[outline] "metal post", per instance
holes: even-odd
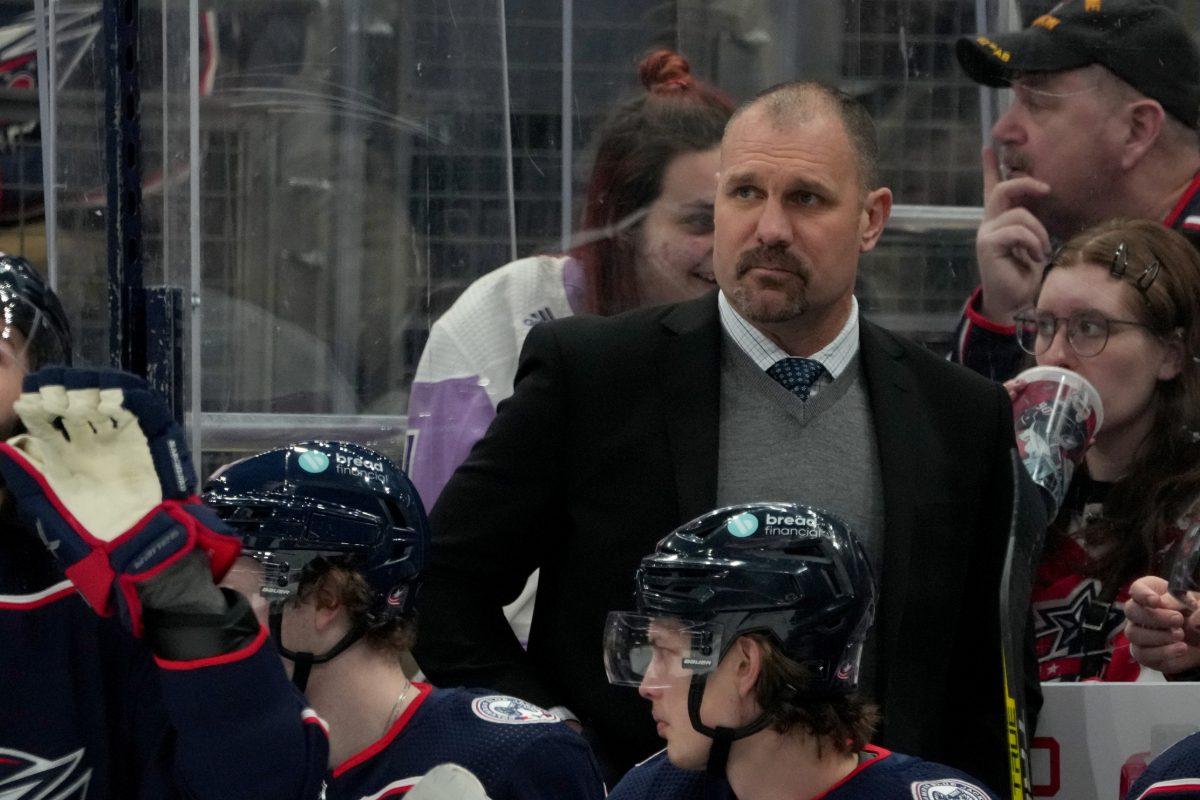
[[[334,220],[333,251],[328,263],[335,274],[333,282],[334,310],[334,336],[332,344],[335,362],[353,381],[360,373],[360,355],[359,338],[362,332],[364,263],[366,152],[367,125],[360,116],[348,113],[338,116],[334,126],[336,141],[336,174],[334,178]],[[363,41],[366,29],[363,0],[346,0],[342,4],[342,85],[347,96],[363,83]],[[334,392],[333,409],[336,413],[351,414],[356,410],[352,400]]]
[[[202,166],[200,148],[199,63],[199,0],[189,0],[188,99],[188,162],[190,166],[189,183],[189,324],[189,357],[186,371],[190,385],[191,447],[197,467],[202,463],[202,426],[200,421],[202,405],[202,337],[203,309],[201,305],[202,287],[201,255],[200,186]]]
[[[510,247],[510,260],[516,260],[518,255],[515,204],[514,173],[511,118],[511,107],[507,45],[505,0],[498,0],[497,7],[499,40],[501,61],[501,70],[503,113],[507,199],[509,223]]]
[[[143,276],[140,101],[138,43],[139,0],[103,0],[103,17],[106,129],[107,213],[110,331],[110,363],[140,375],[145,375],[147,336]]]
[[[57,103],[58,95],[55,24],[56,4],[53,0],[35,0],[35,25],[37,44],[37,67],[39,79],[39,103],[43,182],[47,280],[52,288],[58,289],[57,228]]]
[[[571,249],[573,222],[573,82],[573,0],[562,0],[562,71],[561,94],[561,202],[561,210],[560,251],[565,253]]]

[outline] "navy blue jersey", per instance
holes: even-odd
[[[0,568],[0,797],[45,800],[154,800],[161,798],[317,798],[327,768],[328,746],[323,724],[288,682],[264,629],[249,646],[226,655],[194,662],[156,661],[144,642],[132,638],[117,622],[93,615],[53,562],[37,563],[46,551],[28,548],[18,556],[11,548],[12,530],[0,525]]]
[[[998,800],[996,796],[972,778],[950,767],[899,754],[874,746],[868,746],[860,755],[860,762],[854,771],[815,800]],[[631,770],[609,796],[609,800],[737,800],[726,781],[709,778],[704,772],[681,770],[670,763],[664,751]]]
[[[1134,784],[1126,796],[1126,800],[1151,800],[1155,798],[1171,798],[1175,800],[1200,800],[1200,732],[1185,738],[1155,758]]]
[[[517,698],[463,689],[442,690],[418,683],[419,694],[381,739],[335,768],[327,789],[326,800],[378,800],[406,793],[426,771],[448,761],[466,768],[478,777],[491,800],[601,800],[605,792],[598,767],[585,740],[548,712]]]

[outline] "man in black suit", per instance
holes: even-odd
[[[692,301],[605,318],[579,317],[536,326],[525,343],[514,394],[441,496],[431,516],[435,537],[417,659],[437,683],[492,686],[578,718],[612,768],[620,772],[659,747],[644,701],[606,683],[600,639],[607,610],[629,607],[638,558],[677,525],[719,505],[756,500],[790,500],[822,505],[850,520],[872,557],[882,587],[876,636],[866,655],[864,688],[883,706],[882,744],[956,766],[1002,788],[1007,782],[997,597],[1009,510],[1011,411],[1003,389],[859,318],[853,291],[859,255],[875,247],[891,207],[891,192],[878,186],[873,123],[859,103],[819,84],[788,84],[766,92],[738,111],[724,135],[716,198],[714,267],[720,292]],[[537,566],[542,573],[527,653],[523,651],[500,613]]]

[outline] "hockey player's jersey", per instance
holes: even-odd
[[[1085,474],[1078,474],[1069,490],[1055,527],[1067,520],[1066,532],[1055,530],[1050,536],[1037,569],[1032,596],[1032,612],[1041,681],[1137,681],[1147,670],[1134,659],[1124,629],[1124,604],[1128,599],[1131,580],[1120,586],[1110,602],[1103,602],[1101,582],[1086,570],[1091,557],[1082,538],[1082,528],[1103,515],[1103,503],[1109,484],[1092,480]],[[1155,563],[1167,563],[1171,551],[1180,537],[1194,521],[1196,510],[1190,510],[1161,534]],[[1090,609],[1101,630],[1094,638],[1086,632],[1085,619]],[[1089,674],[1083,674],[1085,658],[1089,653],[1097,665]]]
[[[869,744],[861,754],[858,768],[823,794],[810,800],[997,800],[997,796],[960,771],[938,764],[891,752]],[[737,800],[725,780],[711,779],[703,772],[681,770],[670,763],[664,751],[636,767],[626,775],[609,796],[609,800]]]
[[[419,694],[381,739],[336,767],[327,788],[326,800],[376,800],[405,794],[430,768],[449,761],[470,770],[479,778],[491,800],[598,800],[604,797],[604,788],[599,769],[585,740],[547,711],[517,698],[462,689],[442,690],[418,683]]]
[[[85,604],[35,539],[35,548],[14,549],[14,530],[0,523],[0,715],[0,798],[29,800],[145,800],[186,797],[231,800],[258,798],[317,798],[327,769],[328,745],[323,725],[287,680],[264,629],[244,650],[198,662],[156,662],[144,642],[134,639],[112,619],[99,619]]]
[[[1161,797],[1173,800],[1200,800],[1200,732],[1183,739],[1154,759],[1146,770],[1133,785],[1126,796],[1126,800],[1156,800]]]

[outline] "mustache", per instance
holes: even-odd
[[[1019,152],[1009,151],[1002,152],[1001,161],[1002,169],[1005,179],[1013,170],[1018,170],[1024,172],[1028,172],[1029,164],[1029,160]]]
[[[763,267],[790,272],[797,275],[807,283],[810,274],[806,265],[799,259],[785,249],[777,246],[759,246],[740,255],[736,263],[735,275],[739,278],[743,276],[751,269],[757,267]]]

